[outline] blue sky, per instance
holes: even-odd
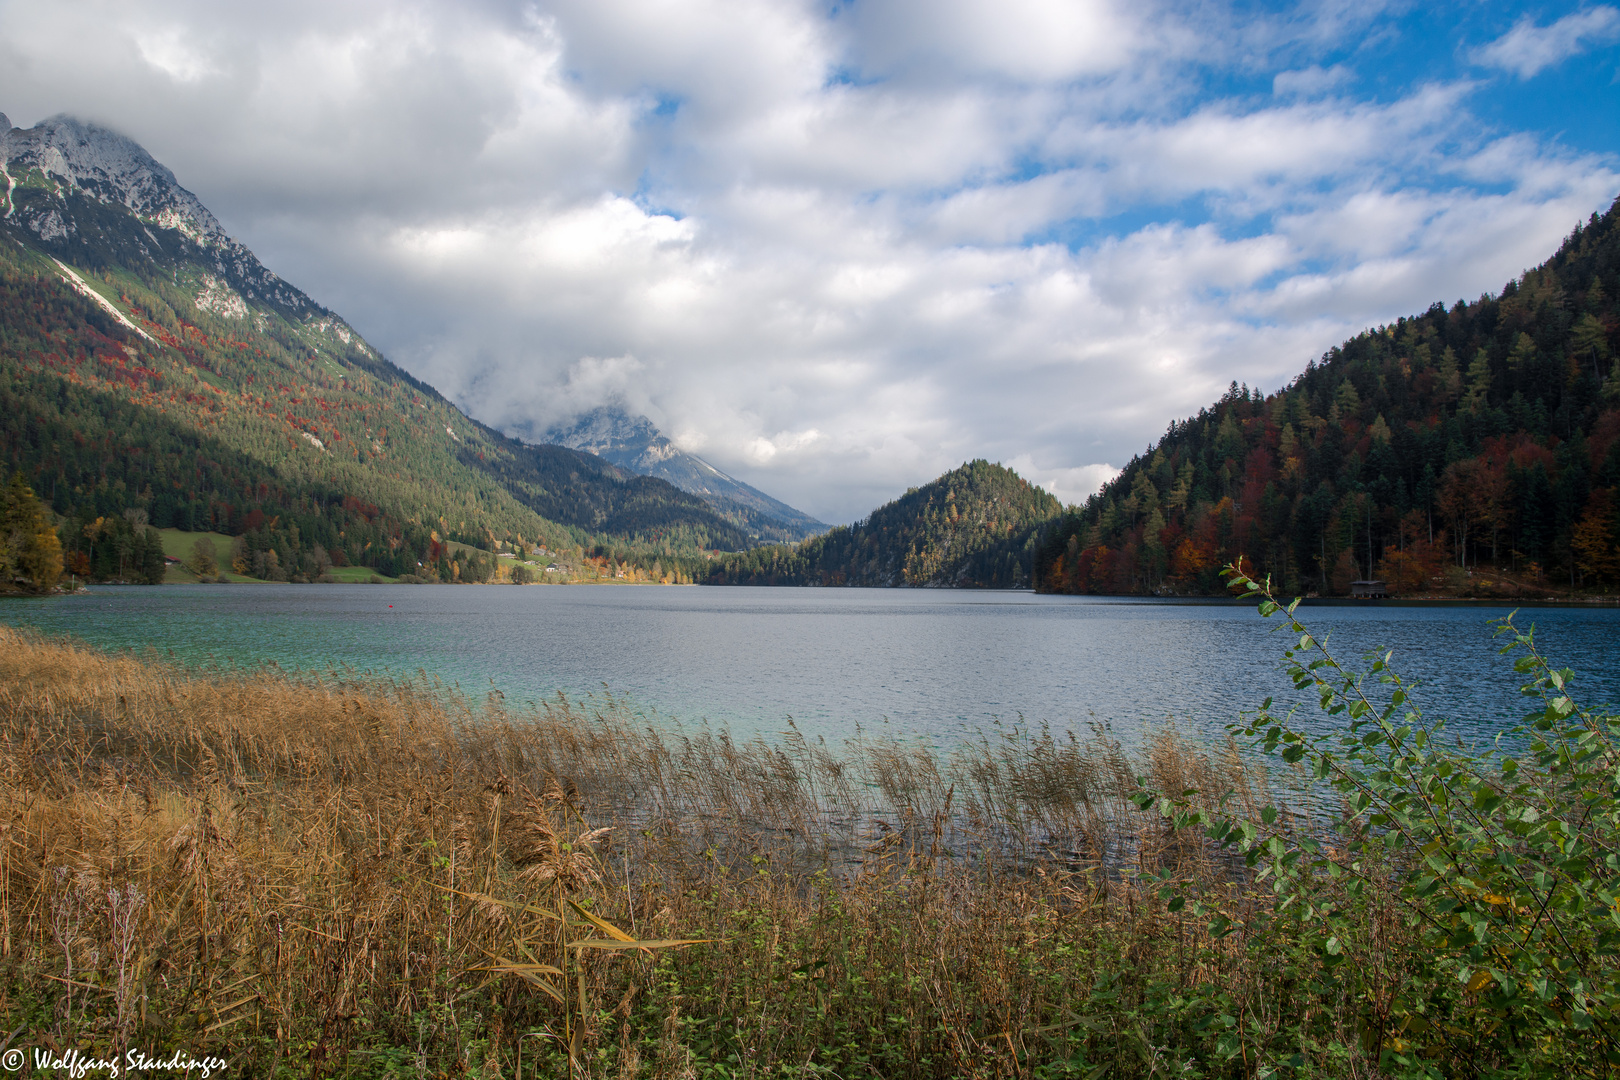
[[[343,314],[392,358],[494,424],[540,424],[607,401],[622,401],[719,466],[829,521],[845,521],[973,456],[1004,461],[1069,500],[1080,499],[1177,419],[1214,400],[1231,380],[1274,389],[1349,333],[1481,292],[1544,260],[1574,224],[1620,195],[1620,10],[1612,4],[1184,4],[1095,0],[572,0],[323,4],[278,0],[241,10],[190,0],[39,4],[0,0],[0,107],[19,125],[68,111],[139,139],[274,269]]]

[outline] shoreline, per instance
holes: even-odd
[[[755,588],[777,591],[838,589],[851,591],[956,593],[965,594],[1006,593],[1018,595],[1062,597],[1075,602],[1122,603],[1142,605],[1248,607],[1250,602],[1241,598],[1222,596],[1160,596],[1136,594],[1080,594],[1050,593],[1021,588],[1012,589],[883,587],[877,586],[710,585],[700,582],[673,583],[639,581],[583,580],[579,581],[533,582],[517,587],[588,587],[592,586],[726,589]],[[1573,597],[1454,597],[1430,595],[1373,599],[1309,596],[1300,598],[1300,607],[1389,608],[1460,607],[1560,608],[1620,608],[1620,595]],[[511,582],[418,582],[384,581],[283,582],[249,579],[224,582],[167,581],[156,588],[184,588],[236,586],[343,586],[372,588],[377,586],[424,587],[507,587]],[[140,589],[154,586],[129,582],[94,582],[70,590],[58,587],[47,593],[12,590],[0,591],[0,600],[9,598],[24,599],[60,598],[90,594],[99,588]]]

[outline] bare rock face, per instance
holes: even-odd
[[[172,172],[134,141],[116,132],[66,116],[56,116],[28,129],[16,128],[0,113],[0,183],[5,186],[3,218],[8,226],[27,228],[41,245],[68,262],[80,265],[126,262],[143,257],[167,268],[188,264],[206,278],[204,306],[243,316],[247,305],[258,303],[274,307],[286,316],[303,319],[327,311],[262,265],[254,254],[231,236],[194,194],[179,185]]]
[[[632,416],[619,408],[599,407],[547,432],[545,441],[592,453],[639,473],[646,473],[650,468],[681,453],[645,416]]]
[[[28,129],[10,130],[5,148],[6,169],[15,175],[36,169],[61,189],[78,192],[104,203],[119,203],[146,222],[179,231],[203,247],[229,242],[229,238],[216,219],[193,194],[179,186],[173,174],[136,143],[119,134],[60,115]]]

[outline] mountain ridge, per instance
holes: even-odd
[[[989,520],[979,489],[1008,488],[1015,475],[975,461],[874,511],[870,518],[798,546],[759,547],[716,561],[707,580],[713,584],[1035,587],[1044,592],[1131,595],[1222,595],[1221,567],[1240,560],[1251,575],[1272,575],[1280,590],[1296,595],[1347,595],[1356,579],[1375,578],[1392,594],[1456,597],[1569,596],[1620,589],[1620,199],[1606,212],[1581,223],[1547,261],[1473,303],[1433,304],[1422,314],[1365,331],[1330,349],[1279,392],[1270,395],[1233,384],[1218,402],[1180,421],[1081,506],[1029,505],[1011,532],[967,537],[975,547],[964,553],[960,521]],[[972,511],[956,506],[963,491]]]
[[[205,255],[223,282],[212,304],[225,312],[245,311],[244,300],[265,302],[293,315],[333,313],[266,268],[248,248],[230,236],[208,208],[140,145],[119,133],[63,115],[54,116],[29,129],[14,128],[1,112],[0,179],[7,181],[6,218],[17,215],[19,222],[34,233],[43,249],[59,257],[82,256],[85,242],[120,253],[130,248],[159,266],[186,257],[188,246]],[[60,188],[63,180],[72,191],[104,204],[117,203],[143,224],[144,237],[119,234],[97,218],[85,223],[46,201],[27,200],[20,206],[13,200],[18,183],[11,163],[20,161],[23,173],[36,170]],[[175,232],[182,243],[165,245],[151,229]],[[344,323],[339,334],[354,332]],[[96,238],[80,236],[81,227]]]
[[[494,551],[537,544],[591,558],[698,571],[710,549],[747,547],[747,535],[694,495],[565,447],[528,447],[465,415],[429,385],[390,363],[341,318],[271,272],[136,142],[108,130],[59,116],[25,131],[8,127],[0,141],[4,209],[0,216],[0,368],[6,369],[9,407],[0,427],[0,457],[45,495],[64,524],[64,548],[88,555],[84,525],[129,513],[163,526],[179,516],[280,551],[282,565],[321,553],[388,572],[465,581],[452,542]]]
[[[645,416],[632,416],[619,406],[599,406],[564,423],[549,428],[535,440],[589,452],[637,474],[659,477],[707,501],[720,515],[748,531],[753,538],[779,542],[796,542],[827,531],[831,527],[731,476],[695,454],[680,449]]]
[[[1240,556],[1290,590],[1340,593],[1353,576],[1384,575],[1398,591],[1497,595],[1614,587],[1620,574],[1620,202],[1580,225],[1548,261],[1471,304],[1439,305],[1336,345],[1276,395],[1238,388],[1170,430],[1089,501],[1066,512],[1011,472],[976,460],[876,510],[867,520],[805,541],[746,551],[752,539],[784,539],[798,512],[674,447],[645,417],[604,418],[560,435],[622,457],[626,465],[561,445],[531,445],[480,423],[381,355],[344,321],[260,264],[171,173],[129,138],[64,116],[16,130],[0,115],[0,371],[0,461],[23,472],[60,518],[65,552],[90,557],[105,521],[181,522],[227,532],[287,566],[325,557],[448,581],[487,570],[455,559],[456,544],[506,551],[542,546],[723,583],[1018,586],[1061,592],[1220,593],[1219,565]],[[699,495],[637,470],[674,469],[683,462]],[[711,562],[715,548],[743,552]]]

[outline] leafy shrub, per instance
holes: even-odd
[[[1609,1074],[1620,1061],[1620,897],[1617,893],[1620,786],[1613,717],[1582,709],[1568,693],[1573,672],[1553,668],[1510,614],[1497,628],[1536,707],[1483,750],[1448,738],[1443,722],[1425,718],[1410,699],[1410,685],[1390,667],[1390,654],[1373,655],[1364,675],[1344,668],[1297,615],[1298,600],[1282,607],[1266,582],[1229,567],[1226,575],[1297,640],[1284,652],[1294,686],[1317,694],[1322,710],[1349,723],[1329,734],[1314,734],[1267,701],[1257,713],[1229,730],[1261,753],[1301,767],[1336,794],[1340,806],[1330,820],[1297,820],[1268,804],[1256,818],[1209,807],[1195,792],[1141,792],[1138,805],[1157,808],[1179,829],[1202,829],[1208,840],[1236,850],[1270,891],[1269,911],[1232,910],[1162,878],[1171,909],[1209,916],[1212,934],[1228,934],[1241,918],[1258,919],[1274,933],[1299,933],[1360,1017],[1363,1046],[1389,1072],[1402,1075],[1560,1076]]]

